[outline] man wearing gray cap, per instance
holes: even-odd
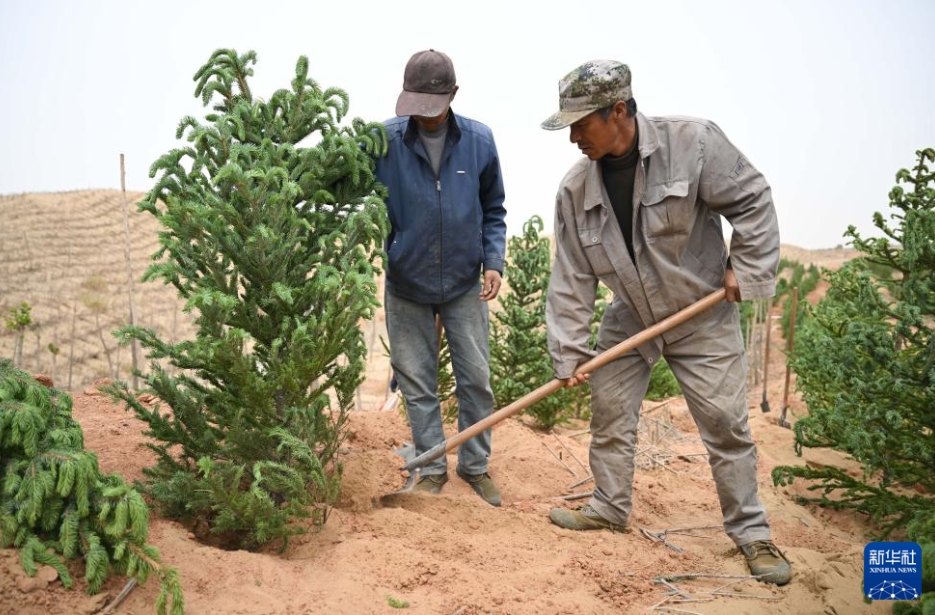
[[[386,281],[385,304],[392,367],[405,400],[417,456],[445,441],[437,387],[440,330],[435,327],[439,317],[448,341],[456,385],[460,431],[491,415],[494,401],[489,379],[488,304],[500,291],[506,232],[503,185],[498,154],[491,130],[484,124],[453,113],[449,107],[458,89],[453,65],[447,54],[431,49],[413,54],[405,69],[403,89],[396,104],[396,118],[387,121],[388,154],[377,160],[377,177],[388,189],[387,207],[391,229],[386,244]],[[487,470],[492,438],[489,430],[465,442],[459,449],[456,473],[489,504],[499,507],[502,496]],[[445,456],[424,467],[413,490],[437,494],[448,480]]]
[[[619,62],[599,59],[579,66],[559,81],[559,111],[541,124],[547,131],[570,127],[570,139],[584,155],[563,178],[556,199],[555,223],[556,253],[547,299],[549,345],[556,375],[571,387],[588,378],[574,375],[575,369],[593,355],[587,345],[598,280],[612,289],[614,297],[601,322],[596,351],[605,351],[723,286],[727,300],[590,374],[592,405],[590,461],[596,487],[590,503],[577,509],[554,508],[549,515],[553,523],[572,530],[625,529],[631,513],[635,449],[640,408],[653,365],[664,356],[678,380],[707,451],[722,510],[725,531],[743,553],[752,572],[765,581],[783,586],[791,580],[790,563],[772,541],[764,507],[757,495],[756,450],[747,421],[746,364],[736,301],[773,296],[779,256],[779,228],[767,181],[712,121],[683,117],[648,117],[638,112],[632,94],[630,68]],[[729,258],[722,231],[722,217],[732,226]]]

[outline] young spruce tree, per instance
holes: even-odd
[[[799,478],[815,482],[809,488],[822,494],[813,500],[825,506],[858,510],[878,522],[883,537],[895,532],[922,543],[935,543],[935,321],[935,175],[930,166],[935,160],[935,149],[917,151],[918,163],[911,172],[905,169],[896,174],[898,184],[889,194],[893,225],[877,212],[873,221],[883,236],[864,239],[852,225],[845,234],[864,255],[829,274],[830,288],[798,330],[791,363],[810,413],[795,424],[796,450],[808,447],[834,448],[847,454],[863,465],[864,477],[856,479],[840,468],[778,467],[772,472],[775,483],[785,484]]]
[[[10,309],[5,318],[5,322],[6,328],[15,334],[13,354],[13,364],[17,366],[22,366],[22,359],[25,331],[33,324],[33,320],[31,316],[31,307],[27,302],[22,302],[19,307]]]
[[[71,587],[74,581],[64,560],[83,559],[88,594],[96,594],[111,574],[133,577],[142,584],[153,573],[161,580],[161,587],[156,604],[157,613],[164,615],[171,598],[171,614],[182,615],[184,602],[176,571],[160,564],[157,550],[146,542],[149,528],[149,511],[141,495],[118,476],[101,474],[94,454],[84,450],[84,433],[71,415],[72,400],[66,393],[40,385],[27,373],[15,368],[8,359],[0,362],[0,547],[17,547],[23,568],[31,577],[38,572],[37,563],[54,567],[65,587]]]
[[[141,404],[124,385],[112,389],[148,424],[158,462],[146,471],[146,489],[167,516],[192,522],[198,530],[209,530],[225,545],[250,548],[303,531],[293,520],[311,516],[314,523],[323,524],[340,488],[340,467],[336,459],[348,410],[363,376],[366,347],[358,322],[371,317],[377,305],[374,262],[386,231],[383,188],[375,181],[373,157],[385,154],[386,142],[382,126],[354,119],[349,127],[339,124],[348,112],[348,94],[337,88],[323,89],[308,76],[308,60],[300,56],[291,88],[277,90],[267,102],[255,97],[248,84],[256,54],[218,49],[196,75],[196,95],[213,108],[201,122],[189,116],[181,121],[176,135],[189,143],[157,159],[150,172],[159,181],[139,207],[159,219],[161,248],[143,278],[172,284],[195,317],[196,338],[171,345],[143,327],[125,328],[121,334],[138,339],[152,361],[144,380],[161,402],[153,410]],[[166,360],[178,370],[175,376],[164,368]]]
[[[540,217],[534,216],[523,225],[523,236],[510,237],[507,252],[506,281],[509,290],[500,299],[501,309],[493,313],[491,356],[492,385],[497,405],[503,407],[552,380],[554,372],[548,349],[545,321],[546,298],[550,275],[551,252],[549,239],[540,235],[544,225]],[[588,386],[562,389],[536,403],[527,410],[543,428],[549,429],[578,415],[587,405]]]

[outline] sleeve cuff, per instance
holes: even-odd
[[[502,259],[487,259],[483,264],[483,271],[494,270],[498,272],[502,275],[504,267]]]

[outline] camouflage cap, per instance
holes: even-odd
[[[568,73],[559,81],[559,104],[560,110],[541,123],[541,127],[547,130],[557,130],[568,126],[590,113],[602,108],[612,105],[618,101],[625,101],[632,98],[630,67],[619,62],[610,60],[594,60],[585,63]]]

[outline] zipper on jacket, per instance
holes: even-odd
[[[438,268],[439,278],[440,303],[445,303],[445,296],[443,267],[444,253],[444,229],[442,205],[440,176],[436,176],[436,183],[437,199],[439,214],[439,248],[440,250]]]

